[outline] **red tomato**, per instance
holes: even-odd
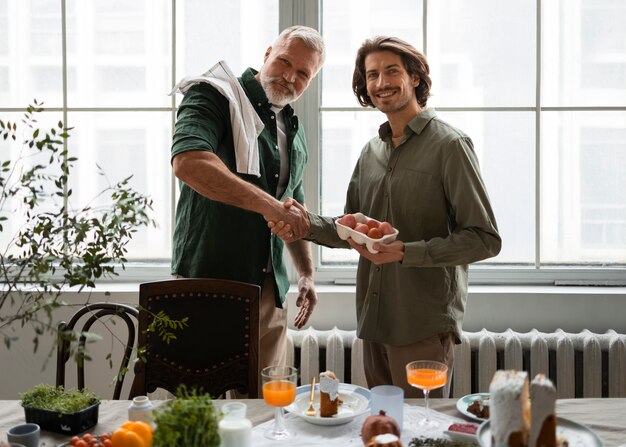
[[[85,441],[81,439],[82,440],[77,441],[75,445],[75,447],[88,447],[88,443]]]
[[[381,232],[385,235],[394,233],[394,229],[393,228],[389,222],[382,222],[379,227],[378,227]]]
[[[369,228],[367,224],[361,223],[357,225],[356,226],[354,229],[356,231],[365,234],[369,231]]]
[[[92,434],[88,433],[84,435],[83,434],[82,438],[85,442],[90,443],[94,438],[94,436]]]
[[[367,236],[373,239],[378,239],[382,238],[383,234],[379,228],[372,228],[368,231]]]
[[[80,439],[78,436],[73,436],[70,440],[70,445],[75,446],[76,444]]]

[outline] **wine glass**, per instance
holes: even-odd
[[[297,369],[290,366],[268,366],[261,371],[263,394],[263,398],[267,404],[276,407],[275,412],[274,425],[264,433],[265,437],[274,440],[282,440],[293,436],[285,427],[283,407],[287,406],[295,400],[297,379]]]
[[[429,415],[429,394],[430,390],[439,388],[445,385],[447,381],[447,374],[448,368],[445,364],[435,361],[420,360],[411,362],[406,365],[407,381],[412,386],[421,389],[424,394],[426,413],[425,418],[418,423],[423,426],[437,427],[440,424],[436,421],[430,420]]]

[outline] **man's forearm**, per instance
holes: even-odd
[[[310,242],[301,239],[286,244],[287,247],[293,261],[295,267],[300,277],[313,277],[313,263],[311,246]]]

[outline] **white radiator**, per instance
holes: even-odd
[[[590,397],[626,397],[626,335],[619,334],[612,330],[599,334],[584,330],[579,333],[567,333],[561,330],[546,334],[535,330],[525,333],[520,333],[510,330],[500,333],[491,332],[484,329],[479,332],[463,332],[462,344],[455,347],[455,365],[452,381],[452,398],[476,392],[485,392],[496,369],[525,369],[531,377],[540,372],[549,376],[555,383],[559,398]],[[324,369],[334,371],[340,381],[366,387],[363,365],[362,341],[356,337],[356,332],[337,329],[322,331],[310,328],[302,331],[288,330],[288,361],[300,369],[302,384],[310,383],[312,377],[320,373],[320,364]],[[325,352],[325,356],[320,363],[320,355]]]

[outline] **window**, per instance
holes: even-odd
[[[72,199],[77,206],[90,199],[106,179],[99,177],[96,165],[103,166],[111,182],[133,173],[133,187],[152,196],[158,228],[143,229],[133,240],[128,259],[152,272],[160,264],[159,277],[167,274],[177,187],[171,175],[169,152],[176,107],[182,97],[167,96],[173,85],[184,76],[203,73],[218,60],[225,59],[236,74],[250,66],[260,68],[266,48],[281,28],[298,22],[321,28],[327,44],[327,61],[320,75],[296,108],[307,131],[310,152],[306,180],[307,206],[323,215],[341,215],[348,181],[361,149],[385,118],[377,111],[360,107],[352,92],[351,81],[355,52],[365,38],[382,33],[404,38],[429,56],[434,93],[428,104],[443,118],[473,138],[504,242],[500,256],[472,266],[471,281],[495,283],[623,282],[626,275],[626,115],[626,3],[620,0],[395,0],[308,1],[296,4],[287,0],[236,1],[198,0],[6,0],[0,2],[0,114],[14,120],[34,98],[45,102],[45,122],[63,121],[76,130],[67,143],[71,154],[80,157]],[[319,280],[353,282],[356,259],[353,252],[315,247]]]
[[[161,269],[155,276],[162,277],[169,274],[173,214],[177,188],[172,178],[169,159],[172,129],[177,105],[181,98],[167,96],[174,84],[185,76],[202,74],[220,59],[225,59],[235,73],[241,73],[247,66],[260,67],[266,48],[278,34],[278,0],[247,1],[163,0],[126,1],[122,0],[8,0],[0,2],[0,112],[6,119],[19,120],[22,111],[34,98],[43,102],[46,111],[40,121],[53,124],[61,120],[74,129],[67,144],[71,155],[80,158],[71,178],[73,193],[69,202],[76,207],[86,204],[108,183],[133,175],[132,187],[153,197],[155,219],[159,227],[141,229],[130,243],[128,260],[139,265],[150,263],[138,276],[142,279],[160,263]],[[19,146],[0,141],[0,147],[15,151]],[[107,179],[98,174],[98,166],[103,168]],[[16,218],[12,223],[16,228],[19,224]]]
[[[612,0],[474,1],[449,0],[336,2],[320,0],[320,24],[328,47],[327,61],[321,74],[319,110],[319,212],[324,215],[342,215],[348,181],[363,144],[376,133],[385,116],[374,110],[361,108],[351,90],[351,79],[356,51],[364,39],[380,33],[404,38],[428,56],[433,84],[429,106],[435,108],[439,116],[472,136],[503,239],[503,249],[498,256],[472,266],[472,282],[552,282],[624,280],[626,193],[626,178],[623,174],[626,153],[626,36],[623,25],[626,18],[626,3]],[[349,280],[357,258],[353,251],[319,248],[317,261],[322,275],[329,279]]]

